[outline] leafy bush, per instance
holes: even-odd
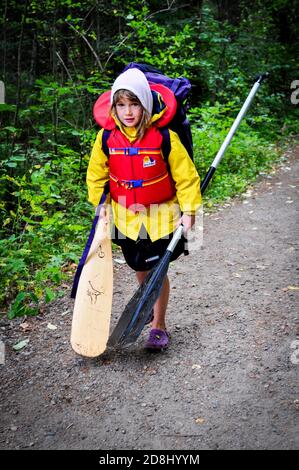
[[[211,184],[205,194],[205,199],[208,205],[227,199],[243,192],[246,188],[260,173],[270,171],[275,162],[279,159],[280,153],[274,144],[261,135],[261,129],[256,130],[251,126],[256,123],[254,118],[244,118],[239,128],[233,138],[219,166]],[[193,126],[193,134],[195,161],[199,174],[204,177],[222,144],[234,120],[230,115],[237,114],[233,105],[233,112],[228,106],[224,107],[216,103],[216,106],[208,106],[201,108],[194,108],[190,110],[191,119],[196,122],[198,127]],[[265,127],[272,122],[268,116],[264,116],[261,121],[257,116],[256,121],[263,123]]]
[[[181,2],[143,2],[112,0],[77,2],[58,0],[53,7],[53,2],[10,2],[2,12],[0,20],[5,40],[1,43],[7,100],[7,104],[0,104],[0,212],[1,216],[0,267],[0,303],[11,306],[8,317],[36,314],[42,301],[51,301],[73,272],[84,245],[92,216],[92,210],[86,199],[85,175],[91,147],[97,133],[91,111],[96,97],[107,88],[126,63],[133,61],[147,62],[173,76],[186,75],[192,83],[190,115],[194,138],[195,162],[201,177],[205,175],[251,86],[253,78],[260,72],[269,71],[273,73],[255,98],[254,109],[241,124],[205,195],[206,205],[212,205],[240,193],[262,172],[268,171],[280,155],[275,143],[299,132],[298,108],[290,103],[290,83],[298,78],[296,58],[297,43],[296,3],[292,0],[244,2],[227,2],[213,1],[191,2],[187,9]]]

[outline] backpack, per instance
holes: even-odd
[[[122,73],[131,68],[136,68],[143,72],[149,82],[163,85],[170,89],[174,94],[177,101],[177,109],[174,117],[166,127],[160,129],[163,139],[162,150],[165,160],[167,160],[171,149],[169,130],[170,129],[177,133],[182,143],[186,149],[190,158],[193,160],[193,147],[191,129],[186,113],[186,108],[185,101],[191,89],[191,85],[188,79],[184,77],[176,78],[171,78],[165,75],[159,70],[150,65],[146,64],[131,62],[124,69]],[[110,133],[110,131],[104,130],[103,134],[102,145],[103,150],[109,158],[109,151],[107,143]]]

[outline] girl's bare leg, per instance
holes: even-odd
[[[165,320],[167,307],[169,298],[170,286],[168,276],[166,276],[163,282],[161,293],[154,306],[154,318],[152,324],[152,328],[154,328],[162,330],[166,330],[166,325]],[[145,278],[149,271],[140,271],[136,273],[139,284],[143,282]]]

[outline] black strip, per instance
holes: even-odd
[[[164,127],[165,128],[160,128],[159,130],[163,138],[161,148],[163,154],[164,160],[167,164],[168,166],[168,159],[171,149],[170,137],[170,133],[168,128]]]
[[[215,167],[211,166],[208,171],[202,183],[201,184],[201,194],[203,194],[209,183],[212,178],[214,173],[216,169]]]
[[[109,156],[110,158],[109,150],[107,142],[110,136],[111,132],[111,130],[104,129],[103,131],[102,138],[102,149],[103,151],[109,160]]]

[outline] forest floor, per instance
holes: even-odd
[[[163,353],[149,354],[143,348],[148,326],[134,345],[121,350],[108,350],[96,359],[83,358],[74,353],[69,342],[73,301],[66,297],[47,306],[43,314],[33,318],[0,321],[0,333],[5,346],[5,359],[0,367],[1,393],[0,399],[1,411],[0,449],[140,449],[144,450],[239,449],[298,449],[298,417],[299,407],[298,374],[299,360],[298,295],[298,208],[299,145],[286,153],[287,160],[271,174],[260,178],[250,191],[214,212],[204,216],[204,237],[202,250],[188,257],[182,257],[171,265],[169,273],[172,289],[168,313],[168,327],[172,337],[169,349]],[[126,265],[117,263],[122,254],[115,252],[113,312],[120,313],[136,287],[134,275]],[[12,346],[24,339],[29,340],[26,346],[16,353]]]

